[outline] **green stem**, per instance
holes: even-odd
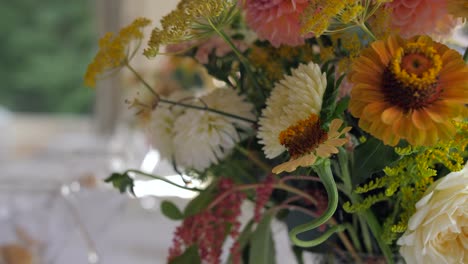
[[[210,25],[217,34],[229,45],[239,59],[240,63],[241,62],[250,78],[255,87],[258,91],[262,91],[261,86],[257,83],[257,79],[250,67],[250,62],[249,64],[248,60],[239,50],[234,44],[231,40],[230,37],[225,34],[223,30],[217,28],[215,24],[212,22],[210,18],[207,18],[207,20]]]
[[[314,168],[324,185],[327,192],[328,198],[328,204],[327,208],[323,214],[319,217],[313,220],[312,222],[300,225],[292,229],[289,235],[293,243],[298,246],[305,247],[312,247],[320,244],[327,240],[330,236],[336,232],[340,232],[344,230],[344,226],[338,225],[332,227],[328,230],[324,234],[317,238],[309,241],[301,240],[296,236],[300,234],[314,229],[327,222],[333,215],[337,208],[338,204],[338,191],[333,176],[330,165],[330,160],[326,159],[321,164],[315,165]]]
[[[151,93],[155,96],[158,101],[160,98],[159,94],[155,92],[142,76],[130,65],[128,61],[125,61],[124,64],[142,83],[145,87]]]
[[[180,102],[173,101],[166,99],[161,98],[158,93],[155,92],[151,87],[144,79],[129,63],[125,63],[124,65],[140,80],[145,87],[146,88],[156,97],[157,103],[164,103],[194,109],[199,110],[206,111],[214,113],[228,117],[240,120],[254,124],[256,123],[256,121],[240,116],[225,112],[215,109],[204,106],[200,106],[188,104]]]
[[[191,191],[200,192],[204,191],[203,190],[196,188],[192,188],[180,185],[173,182],[169,180],[164,177],[147,173],[138,170],[132,169],[125,171],[125,174],[129,173],[133,173],[141,175],[154,179],[160,180],[170,184],[179,188]]]
[[[350,223],[346,223],[342,225],[345,226],[349,234],[354,245],[359,252],[362,252],[361,244],[360,243],[359,238],[355,229]]]
[[[373,235],[377,241],[378,244],[386,260],[386,263],[390,264],[394,264],[391,248],[382,240],[381,236],[382,232],[382,229],[378,221],[373,213],[369,210],[367,210],[364,214],[365,219],[366,219],[369,226]]]
[[[465,50],[463,57],[463,60],[466,62],[464,63],[468,63],[468,46]]]
[[[240,116],[225,112],[215,109],[204,106],[200,106],[177,102],[161,98],[159,101],[162,103],[165,103],[173,105],[180,106],[193,109],[205,111],[214,113],[228,117],[255,124],[256,122],[257,121],[253,120]]]
[[[371,32],[364,22],[362,22],[358,24],[359,27],[371,37],[373,41],[376,41],[377,39],[375,35]]]
[[[349,163],[348,157],[346,152],[343,148],[339,148],[338,158],[341,174],[340,174],[344,184],[346,191],[348,195],[352,193],[352,182],[349,169],[349,166],[348,161]]]
[[[225,198],[229,195],[235,192],[245,191],[253,189],[256,189],[262,185],[260,184],[248,184],[246,185],[238,186],[231,189],[225,192],[220,195],[213,201],[209,204],[207,208],[210,209],[211,209],[215,206]]]
[[[359,195],[353,194],[353,189],[351,175],[349,169],[349,159],[348,154],[343,148],[339,148],[338,159],[340,166],[341,176],[345,186],[345,188],[350,195],[349,196],[353,204],[357,203],[360,199]],[[372,243],[369,231],[364,218],[358,214],[358,220],[360,224],[362,236],[364,241],[364,245],[368,253],[372,253]],[[355,246],[361,248],[361,244],[355,244]],[[355,242],[353,239],[353,243]]]
[[[239,59],[245,66],[248,65],[247,58],[239,51],[235,45],[231,40],[230,37],[225,34],[225,32],[220,29],[219,30],[209,17],[207,20],[210,25],[217,34],[228,44]]]
[[[317,200],[308,194],[296,188],[286,185],[284,183],[274,184],[274,188],[279,189],[281,189],[300,196],[308,200],[315,205],[317,205]]]
[[[251,151],[248,150],[238,145],[235,145],[235,147],[239,152],[245,156],[254,163],[258,165],[259,167],[268,172],[271,172],[272,167],[270,166],[266,163],[260,160],[256,154]]]
[[[366,249],[366,252],[370,254],[373,252],[373,248],[372,243],[371,236],[370,234],[368,225],[367,225],[365,217],[359,214],[358,215],[358,219],[361,230],[361,235],[362,233],[364,245]]]

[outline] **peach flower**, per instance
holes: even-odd
[[[198,46],[198,49],[195,55],[196,60],[203,64],[207,64],[209,61],[209,55],[213,52],[218,57],[222,57],[233,51],[232,48],[220,37],[216,36],[211,38],[210,38]],[[246,43],[242,41],[238,40],[234,40],[232,41],[236,48],[242,52],[244,52],[248,47]]]
[[[188,41],[180,43],[175,44],[171,44],[166,47],[166,52],[171,53],[182,53],[189,50],[194,47],[197,47],[197,50],[195,54],[195,58],[199,63],[203,64],[207,64],[209,61],[209,56],[212,52],[218,57],[222,57],[233,51],[232,50],[231,47],[227,44],[225,40],[218,36],[214,36],[207,39],[200,40],[196,41]],[[232,40],[233,44],[235,45],[237,49],[243,52],[248,48],[248,45],[244,42],[240,40]]]
[[[447,0],[395,0],[387,5],[391,11],[391,23],[394,29],[398,30],[401,36],[406,37],[417,35],[428,34],[444,35],[449,33],[456,23],[456,21],[448,14],[447,7]]]
[[[267,40],[275,47],[282,45],[296,46],[304,44],[304,38],[307,36],[302,36],[300,32],[300,16],[308,4],[309,0],[245,0],[243,4],[243,8],[246,12],[246,20],[248,24],[257,34],[261,40]]]

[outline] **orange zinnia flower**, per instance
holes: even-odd
[[[452,138],[456,130],[451,121],[460,114],[468,101],[468,68],[460,54],[444,45],[436,42],[426,36],[417,36],[410,39],[404,40],[397,36],[393,36],[384,41],[377,41],[371,44],[354,63],[349,77],[354,86],[351,92],[351,98],[349,109],[352,115],[359,118],[359,126],[388,145],[395,145],[403,138],[413,145],[431,145],[440,140]]]

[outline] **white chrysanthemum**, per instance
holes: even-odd
[[[166,159],[170,159],[174,152],[173,138],[175,134],[174,131],[174,126],[176,115],[168,108],[158,107],[152,112],[151,116],[151,120],[146,129],[150,141],[153,148],[158,150],[162,158]]]
[[[307,65],[301,64],[298,68],[293,70],[291,76],[287,76],[276,85],[266,103],[267,105],[263,111],[259,123],[259,129],[258,136],[260,140],[259,142],[264,145],[263,149],[267,158],[273,158],[279,155],[287,149],[280,144],[279,137],[281,132],[300,120],[306,119],[312,114],[319,115],[321,108],[323,95],[326,88],[327,82],[325,73],[322,74],[320,68],[317,64],[311,62]]]
[[[175,135],[174,126],[175,121],[183,112],[185,108],[181,107],[168,105],[160,105],[151,112],[150,120],[145,129],[148,137],[153,148],[159,151],[160,155],[164,159],[170,160],[174,153],[174,146],[173,139]],[[192,96],[192,94],[185,91],[180,91],[172,94],[168,99],[176,101]]]
[[[191,109],[187,109],[176,121],[174,125],[174,129],[176,133],[174,139],[175,153],[175,157],[177,164],[187,168],[191,168],[202,171],[225,157],[232,150],[236,143],[241,139],[236,127],[245,130],[249,128],[249,123],[244,121],[228,117],[215,113]],[[217,89],[211,93],[200,98],[202,103],[197,105],[206,105],[207,107],[253,120],[255,117],[252,112],[254,106],[247,102],[233,90],[227,89]]]

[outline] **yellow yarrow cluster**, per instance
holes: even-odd
[[[96,86],[96,81],[99,76],[107,71],[121,67],[123,63],[128,58],[128,47],[131,41],[137,40],[141,40],[143,37],[142,27],[143,28],[151,23],[150,19],[142,18],[138,18],[128,26],[121,29],[117,36],[110,32],[105,34],[99,41],[99,50],[93,60],[88,66],[84,79],[86,85],[92,87]]]
[[[301,33],[306,34],[312,31],[315,35],[319,36],[327,32],[328,29],[333,21],[338,22],[341,24],[345,25],[355,20],[359,20],[358,17],[361,17],[362,14],[366,12],[366,8],[368,5],[366,1],[344,0],[319,0],[315,1],[311,1],[302,14],[300,19],[301,25]]]
[[[349,4],[355,1],[344,0],[346,1],[338,0],[319,0],[317,1],[312,1],[306,8],[301,16],[300,20],[301,24],[301,33],[306,34],[312,32],[317,36],[321,35],[328,29],[331,20],[335,17]]]
[[[199,23],[204,23],[208,20],[213,19],[230,10],[235,5],[235,1],[229,0],[181,0],[177,6],[177,8],[167,15],[161,20],[161,24],[162,28],[154,28],[152,32],[151,37],[148,43],[148,47],[143,53],[148,57],[155,57],[159,51],[159,46],[167,44],[178,43],[200,37],[196,34],[199,33],[194,27]]]
[[[398,49],[394,59],[390,62],[390,69],[397,79],[403,83],[408,86],[415,87],[419,89],[423,89],[437,82],[438,75],[442,67],[442,60],[440,56],[435,49],[435,48],[423,42],[412,42],[414,43],[409,43],[403,48]],[[402,68],[402,59],[409,54],[421,54],[427,59],[431,61],[431,67],[429,68],[419,76],[413,73],[409,73],[406,69]]]
[[[340,19],[344,24],[349,23],[362,13],[364,11],[364,7],[362,5],[355,3],[356,4],[352,4],[347,7],[341,12]]]

